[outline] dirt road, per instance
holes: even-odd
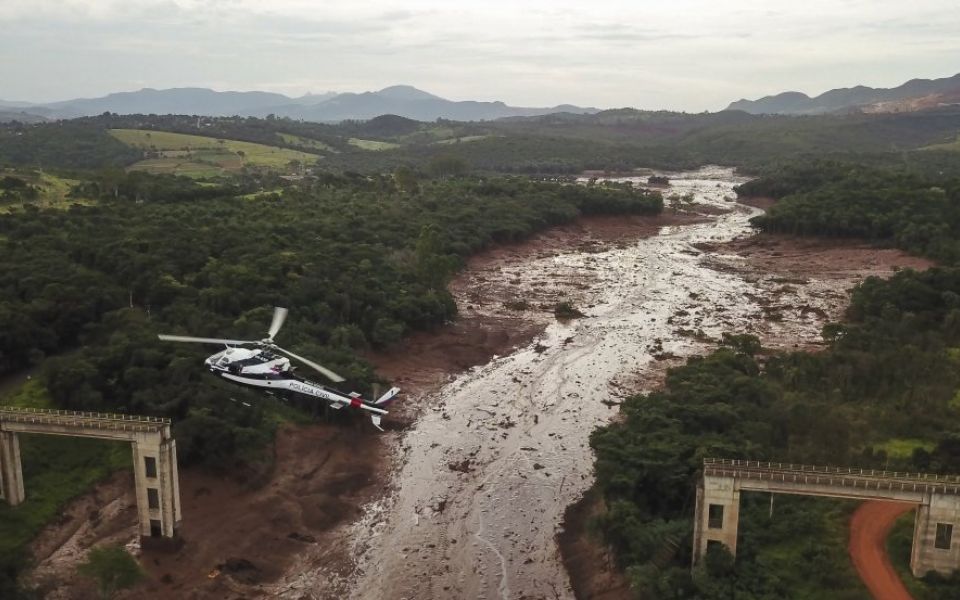
[[[885,546],[886,539],[896,520],[902,515],[914,509],[915,505],[880,501],[867,501],[860,505],[853,515],[850,526],[849,552],[855,567],[864,583],[876,600],[913,600],[895,571],[887,554]]]

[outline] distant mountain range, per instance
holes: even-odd
[[[100,98],[78,99],[42,104],[5,101],[0,100],[0,121],[13,120],[20,113],[22,120],[65,119],[97,115],[107,112],[122,114],[181,114],[207,116],[245,116],[264,117],[269,115],[321,122],[337,122],[350,119],[365,120],[384,114],[393,114],[420,121],[431,121],[441,118],[463,121],[489,120],[514,116],[533,116],[561,112],[591,114],[600,110],[566,105],[544,108],[511,107],[501,102],[451,101],[409,86],[397,85],[374,92],[356,93],[330,93],[293,98],[280,94],[264,92],[220,92],[204,88],[144,89],[138,91],[114,93]]]
[[[753,114],[772,114],[803,115],[858,112],[876,113],[887,112],[911,112],[946,105],[960,104],[960,73],[952,77],[937,79],[913,79],[896,88],[873,88],[861,86],[831,90],[812,98],[801,92],[790,91],[756,100],[743,99],[730,104],[726,110],[738,110]]]

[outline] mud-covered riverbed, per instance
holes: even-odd
[[[566,598],[573,594],[555,542],[565,509],[593,483],[588,436],[595,427],[614,418],[625,391],[639,392],[675,359],[706,351],[723,332],[756,333],[768,340],[790,345],[815,343],[826,317],[844,304],[845,292],[834,283],[810,279],[787,282],[746,273],[741,256],[722,254],[722,244],[752,234],[747,220],[760,210],[731,202],[737,179],[729,169],[709,168],[672,176],[671,194],[692,194],[697,203],[715,208],[708,222],[663,228],[659,235],[604,252],[576,251],[535,259],[501,271],[502,281],[516,286],[520,297],[560,285],[586,316],[566,323],[554,322],[530,345],[462,374],[432,397],[419,399],[429,407],[400,441],[392,496],[369,509],[365,519],[353,527],[359,549],[364,551],[360,576],[352,587],[353,598]]]

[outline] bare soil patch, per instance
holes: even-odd
[[[778,202],[775,198],[763,196],[752,196],[750,197],[741,197],[737,199],[738,203],[764,210],[768,209]]]
[[[125,596],[132,598],[218,598],[248,594],[277,579],[291,567],[294,558],[312,547],[336,549],[335,527],[358,516],[361,505],[383,491],[378,469],[383,449],[382,439],[359,422],[338,426],[322,424],[284,429],[276,436],[274,469],[266,484],[255,488],[234,479],[196,469],[181,469],[180,485],[183,520],[181,527],[184,545],[174,553],[142,549],[139,560],[148,573],[147,581]],[[31,578],[49,598],[96,598],[93,588],[74,573],[89,547],[106,543],[130,544],[136,537],[136,513],[132,473],[118,473],[66,507],[63,519],[42,532],[31,548],[39,563]],[[332,572],[350,569],[349,559],[341,552],[321,553],[325,570]]]
[[[888,276],[899,269],[908,268],[923,270],[933,266],[933,262],[927,259],[910,255],[898,249],[882,248],[857,240],[826,238],[815,238],[763,233],[724,244],[700,245],[698,249],[723,254],[732,254],[745,259],[744,266],[759,273],[777,274],[788,284],[790,278],[813,278],[830,280],[843,279],[860,279],[870,276]]]

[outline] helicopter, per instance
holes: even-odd
[[[394,386],[374,401],[363,399],[359,393],[353,392],[345,394],[335,389],[310,381],[296,375],[290,361],[292,358],[312,368],[334,382],[343,382],[344,378],[319,364],[275,345],[274,339],[286,319],[288,312],[287,308],[275,307],[271,324],[266,338],[259,340],[241,340],[158,334],[159,339],[167,341],[226,345],[225,349],[205,359],[205,364],[212,373],[233,382],[267,390],[285,390],[322,399],[330,404],[330,408],[339,409],[348,406],[369,412],[373,425],[382,432],[381,418],[389,412],[385,409],[400,393],[400,388]]]

